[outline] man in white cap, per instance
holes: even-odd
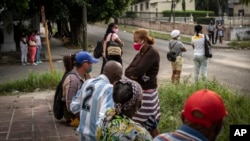
[[[178,30],[173,30],[171,33],[172,40],[169,41],[169,51],[174,52],[176,56],[176,60],[173,62],[171,62],[172,70],[172,75],[171,77],[172,83],[178,83],[180,81],[180,77],[182,68],[183,60],[182,56],[182,52],[186,52],[186,49],[181,41],[179,41],[180,37],[180,31]]]

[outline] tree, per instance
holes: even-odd
[[[241,3],[247,5],[248,7],[248,4],[250,1],[248,0],[240,0]]]

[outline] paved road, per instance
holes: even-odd
[[[209,79],[215,78],[227,86],[228,86],[234,90],[239,90],[245,93],[250,94],[250,86],[249,88],[250,80],[250,60],[249,56],[250,54],[250,50],[242,50],[226,49],[216,48],[212,50],[214,58],[210,59],[208,71],[208,75]],[[170,79],[171,71],[171,67],[170,63],[166,59],[166,53],[168,42],[164,40],[156,39],[155,47],[159,50],[161,58],[159,77],[158,76],[159,80]],[[119,36],[125,43],[123,61],[124,59],[124,69],[131,62],[133,58],[136,53],[137,52],[133,50],[132,45],[133,37],[131,33],[124,32],[119,30]],[[186,45],[187,52],[183,54],[185,62],[183,67],[182,78],[191,76],[191,81],[192,79],[194,67],[192,59],[193,50],[190,45]],[[93,26],[88,26],[88,35],[91,42],[95,42],[101,39],[105,31],[105,29],[101,27]]]
[[[245,93],[250,94],[250,57],[249,59],[250,50],[244,50],[222,49],[213,49],[214,58],[210,59],[208,71],[208,77],[211,79],[215,78],[225,85],[227,85],[234,90],[239,90]],[[49,62],[45,62],[36,66],[21,66],[20,64],[8,65],[0,65],[0,84],[10,80],[15,80],[27,76],[28,72],[50,71]],[[67,54],[74,53],[81,49],[67,49],[64,47],[62,47],[62,43],[58,40],[51,38],[51,48],[52,56],[54,60],[53,65],[56,70],[63,70],[63,65],[61,59],[63,55]],[[164,40],[156,39],[155,47],[160,51],[161,61],[160,65],[159,80],[169,79],[171,74],[171,68],[170,63],[166,59],[166,55],[165,55],[168,42]],[[125,43],[123,61],[124,59],[124,70],[132,60],[136,53],[136,52],[132,47],[132,43],[133,39],[132,34],[124,31],[119,31],[119,36]],[[191,81],[192,79],[194,67],[192,59],[192,47],[186,44],[187,52],[183,54],[185,60],[182,73],[182,78],[191,76]],[[94,43],[98,40],[102,39],[106,29],[98,26],[88,25],[88,37],[90,43]],[[100,67],[102,63],[101,59],[98,64],[94,65],[93,76],[97,76],[100,71]],[[46,54],[46,58],[48,58],[47,52],[46,48],[43,48],[43,52]]]

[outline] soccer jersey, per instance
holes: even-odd
[[[101,118],[105,115],[106,110],[114,107],[113,98],[112,100],[113,85],[111,85],[108,79],[105,75],[102,74],[95,78],[90,79],[85,82],[77,93],[78,94],[74,97],[70,106],[70,110],[74,113],[76,113],[80,111],[80,122],[79,126],[77,130],[80,133],[81,137],[81,141],[94,141],[96,140],[96,136],[95,134],[99,123]]]

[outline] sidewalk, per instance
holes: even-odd
[[[53,99],[54,91],[45,91],[41,92],[37,92],[25,94],[22,94],[14,96],[1,96],[0,101],[0,106],[1,104],[0,111],[0,140],[3,141],[77,141],[80,139],[76,133],[75,128],[65,125],[63,121],[59,121],[54,118],[52,109],[53,103]]]

